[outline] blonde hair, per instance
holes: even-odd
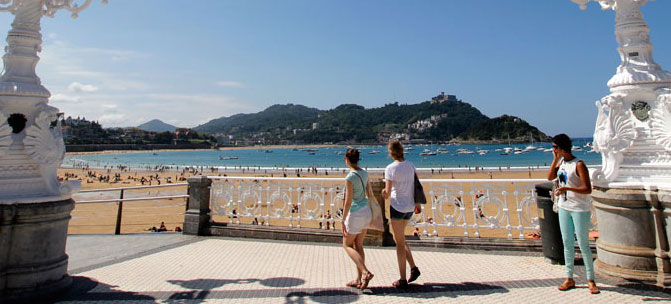
[[[404,150],[402,144],[397,140],[392,140],[388,145],[388,149],[390,154],[394,160],[400,161],[404,161]]]

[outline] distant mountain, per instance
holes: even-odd
[[[532,137],[534,141],[548,141],[548,136],[547,135],[520,118],[514,116],[504,115],[499,117],[486,120],[479,123],[468,130],[459,136],[459,139],[464,140],[494,140],[505,141],[509,138],[515,141],[524,140],[529,141]]]
[[[167,132],[165,131],[173,132],[178,128],[174,126],[166,123],[165,123],[160,120],[156,119],[155,119],[140,125],[136,128],[146,131],[153,132]]]
[[[194,128],[196,131],[210,134],[219,133],[233,136],[233,138],[268,144],[313,143],[375,143],[388,141],[391,136],[401,136],[412,139],[422,139],[438,142],[446,142],[452,140],[485,140],[507,139],[508,134],[513,139],[533,133],[537,140],[546,135],[519,118],[507,116],[491,119],[469,104],[458,99],[454,96],[442,93],[430,100],[416,104],[403,104],[393,103],[377,108],[367,108],[354,104],[344,104],[330,110],[322,110],[294,104],[274,105],[258,113],[241,114],[215,119]]]

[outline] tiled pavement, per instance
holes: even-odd
[[[70,273],[74,279],[74,287],[58,303],[348,303],[352,302],[371,303],[527,303],[532,302],[555,303],[630,303],[671,301],[671,291],[598,278],[603,293],[597,295],[589,295],[583,276],[576,277],[579,288],[563,293],[555,288],[563,279],[563,266],[547,264],[538,254],[452,250],[437,250],[417,249],[412,252],[423,275],[406,291],[399,291],[389,285],[398,277],[394,248],[370,247],[366,249],[367,264],[375,276],[368,289],[362,292],[343,285],[355,276],[355,267],[340,246],[325,244],[266,241],[223,238],[205,238],[176,235],[154,235],[150,237],[138,235],[121,237],[81,236],[68,238],[68,250],[71,256]],[[101,254],[108,250],[112,255]]]

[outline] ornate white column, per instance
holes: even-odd
[[[648,26],[639,8],[649,0],[571,0],[584,9],[589,1],[598,2],[604,10],[612,8],[616,16],[615,33],[622,62],[614,75],[608,82],[611,93],[596,102],[598,113],[594,136],[594,149],[602,154],[602,169],[594,172],[591,177],[595,188],[592,194],[601,237],[597,241],[598,258],[596,264],[597,272],[626,278],[654,282],[660,285],[671,285],[671,265],[669,259],[669,238],[671,223],[671,73],[663,70],[653,59]]]
[[[16,16],[7,37],[7,46],[3,57],[4,69],[0,77],[0,301],[45,297],[70,285],[71,280],[67,274],[67,256],[64,251],[70,212],[75,204],[70,195],[81,187],[78,182],[60,183],[57,178],[57,170],[62,161],[65,149],[61,133],[58,109],[48,105],[49,91],[42,85],[35,71],[42,42],[40,21],[43,16],[53,17],[56,11],[63,9],[71,12],[73,18],[90,4],[91,0],[0,0],[0,11],[8,11]]]

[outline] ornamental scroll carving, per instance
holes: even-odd
[[[4,113],[0,112],[0,157],[6,156],[9,150],[9,146],[12,144],[12,140],[11,136],[12,130],[8,123],[8,117]]]
[[[30,158],[38,162],[43,165],[48,165],[58,167],[64,158],[65,148],[62,136],[60,123],[57,119],[55,113],[50,113],[42,110],[35,120],[33,125],[26,129],[26,137],[24,140],[25,149]],[[51,127],[52,121],[57,121],[55,127]]]
[[[624,97],[621,95],[612,94],[596,102],[598,113],[594,136],[594,150],[601,153],[602,157],[602,169],[596,171],[593,177],[595,183],[612,181],[618,176],[618,169],[622,161],[623,157],[621,152],[630,147],[636,137],[635,124],[632,112],[624,104]]]
[[[650,117],[651,133],[657,144],[663,146],[666,151],[671,151],[671,94],[663,94],[658,96],[657,105],[651,110]]]

